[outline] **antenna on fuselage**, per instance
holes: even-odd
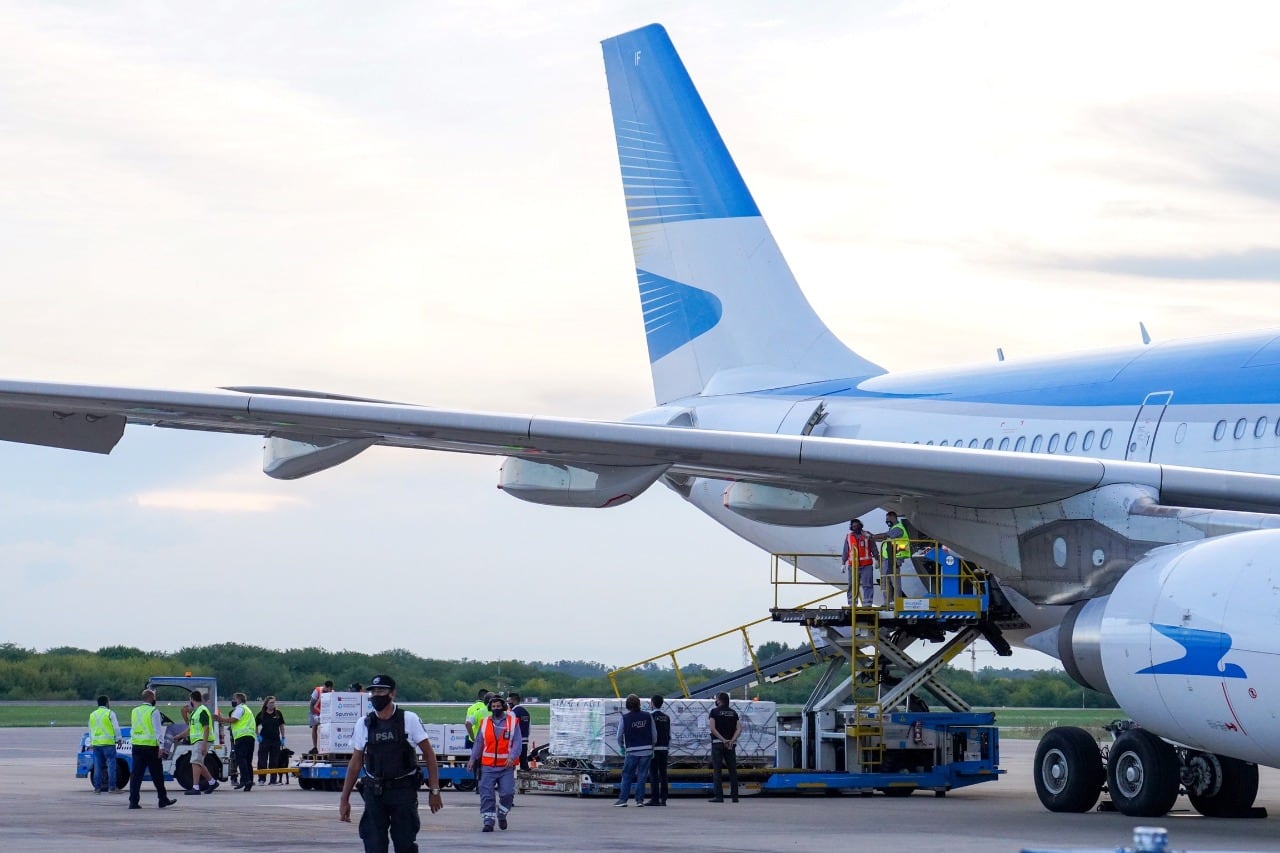
[[[997,347],[996,352],[997,358],[999,362],[1003,362],[1005,359],[1002,347]]]
[[[1144,324],[1141,320],[1139,326],[1143,345],[1149,345],[1151,342],[1151,338]]]

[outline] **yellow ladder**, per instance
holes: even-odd
[[[856,760],[860,766],[856,768],[849,767],[849,772],[877,772],[883,763],[884,747],[883,710],[880,699],[880,631],[878,610],[871,608],[855,608],[852,612],[852,634],[850,651],[852,664],[851,694],[853,707],[853,719],[846,727],[846,735],[857,743]]]

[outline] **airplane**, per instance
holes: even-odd
[[[656,405],[617,422],[454,410],[297,389],[257,386],[188,391],[0,379],[0,440],[108,454],[132,424],[263,436],[265,474],[288,481],[333,468],[375,445],[503,456],[498,486],[515,498],[555,506],[602,509],[630,501],[659,482],[735,533],[771,553],[831,554],[846,521],[879,508],[902,512],[919,531],[990,571],[1026,626],[1011,639],[1055,655],[1079,684],[1111,693],[1137,726],[1118,734],[1105,769],[1096,744],[1082,729],[1056,728],[1041,740],[1034,763],[1037,794],[1050,811],[1087,811],[1097,802],[1104,780],[1119,810],[1138,817],[1163,814],[1184,786],[1201,813],[1228,817],[1250,813],[1257,787],[1257,763],[1280,767],[1277,631],[1278,583],[1268,558],[1280,545],[1280,329],[926,371],[890,372],[840,342],[806,300],[665,30],[657,24],[604,40],[603,51]],[[841,584],[839,556],[797,561],[819,580]]]

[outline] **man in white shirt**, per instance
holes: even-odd
[[[373,712],[356,724],[352,739],[352,754],[346,773],[339,806],[339,821],[350,822],[350,796],[363,767],[368,775],[360,783],[365,808],[359,824],[359,833],[367,853],[377,853],[388,850],[388,835],[397,853],[417,850],[415,840],[420,827],[417,793],[421,778],[413,745],[417,745],[427,770],[430,811],[435,814],[443,807],[436,757],[418,714],[395,707],[395,680],[387,675],[376,675],[368,687]]]

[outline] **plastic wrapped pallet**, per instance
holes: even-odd
[[[553,756],[580,759],[601,764],[617,764],[622,757],[617,745],[617,734],[624,708],[624,701],[616,698],[551,700],[550,749]],[[668,699],[662,707],[672,720],[670,761],[709,762],[710,736],[707,726],[708,713],[715,706],[712,699]],[[772,765],[776,757],[777,739],[776,703],[770,702],[732,700],[731,705],[740,715],[742,726],[737,751],[739,765]],[[651,710],[648,700],[641,703],[644,710]]]

